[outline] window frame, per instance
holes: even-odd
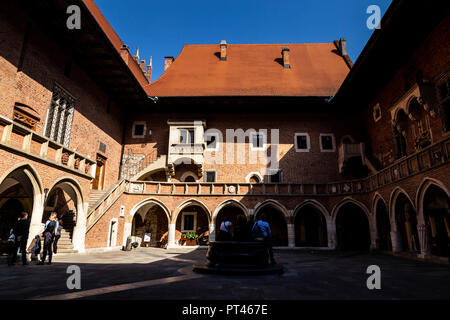
[[[146,121],[135,121],[133,122],[132,131],[132,138],[145,138],[147,128],[146,123]],[[136,126],[139,126],[137,125],[142,125],[144,126],[143,130],[143,134],[141,135],[136,135],[135,132]]]
[[[319,143],[321,152],[335,152],[336,150],[336,144],[335,137],[333,133],[321,133],[319,137]],[[332,139],[332,149],[324,149],[322,143],[322,137],[331,137]]]
[[[295,133],[294,139],[294,143],[296,151],[297,152],[310,152],[311,146],[311,144],[310,137],[308,133],[303,133],[299,132],[301,133]],[[305,149],[298,148],[297,137],[299,136],[306,137],[306,140],[307,148]]]
[[[182,212],[181,228],[181,232],[196,232],[197,228],[197,212]],[[192,215],[194,216],[193,229],[194,230],[190,229],[189,230],[185,229],[185,216],[187,215]]]
[[[209,183],[216,183],[217,181],[217,171],[215,170],[205,170],[204,178],[204,182]],[[213,182],[207,181],[207,179],[208,173],[214,173],[215,177],[214,175],[215,178]]]
[[[179,136],[179,142],[177,142],[181,145],[194,145],[195,143],[195,128],[178,128]],[[183,131],[184,132],[187,132],[186,138],[189,140],[185,143],[181,142],[183,134],[182,136]],[[193,140],[194,141],[189,141],[192,137]],[[190,132],[193,132],[192,136],[191,136]]]
[[[265,132],[261,132],[257,131],[259,132],[251,132],[250,137],[250,146],[251,150],[257,151],[260,150],[266,150],[267,140],[266,134],[263,133]],[[253,139],[254,136],[260,136],[258,135],[262,136],[262,146],[260,147],[255,147],[253,143],[254,140]]]
[[[219,134],[217,133],[205,133],[205,140],[204,138],[205,144],[205,151],[218,151],[219,149]],[[215,138],[215,147],[213,148],[208,147],[207,140],[206,138],[211,136],[214,136]]]
[[[280,169],[269,169],[268,172],[268,183],[275,184],[283,183],[283,171]],[[272,172],[279,173],[280,178],[278,182],[273,182],[271,177],[275,174]]]

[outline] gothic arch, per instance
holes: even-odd
[[[264,207],[271,206],[277,209],[283,214],[284,218],[289,225],[290,221],[290,215],[287,209],[281,203],[277,201],[272,199],[269,199],[257,204],[254,209],[254,216],[256,217],[257,215]]]
[[[402,188],[397,186],[391,193],[390,197],[389,208],[389,212],[391,220],[394,219],[395,222],[395,208],[396,202],[398,197],[402,194],[408,199],[413,207],[413,211],[417,212],[414,203],[408,193]]]
[[[298,213],[303,207],[308,206],[308,205],[313,207],[321,212],[326,220],[327,222],[331,217],[328,211],[323,204],[322,204],[318,201],[313,199],[309,199],[304,201],[300,204],[294,209],[293,217],[294,221]]]
[[[175,224],[177,220],[178,216],[181,211],[187,207],[192,206],[198,206],[202,208],[205,212],[208,218],[209,223],[211,223],[212,216],[210,211],[206,205],[202,202],[198,200],[192,198],[183,202],[179,205],[177,207],[174,211],[172,219],[171,218],[171,223]]]
[[[220,210],[227,206],[232,206],[240,208],[244,213],[247,218],[249,218],[249,212],[247,208],[240,202],[234,199],[229,199],[220,203],[216,208],[212,216],[212,223],[216,223],[216,220]]]
[[[425,220],[423,207],[424,205],[424,197],[429,187],[434,185],[444,191],[450,199],[450,192],[442,182],[436,179],[430,178],[428,178],[428,177],[423,179],[416,193],[416,197],[415,206],[417,208],[418,222],[419,223],[423,222]]]
[[[369,222],[371,223],[372,221],[371,217],[370,212],[365,205],[361,202],[354,199],[350,197],[346,197],[335,205],[332,211],[331,217],[335,223],[337,213],[338,213],[341,207],[348,203],[352,203],[359,207],[364,211]]]
[[[133,207],[130,211],[130,215],[133,219],[134,217],[134,216],[139,209],[148,204],[150,204],[157,205],[161,207],[165,213],[169,223],[171,220],[171,213],[164,203],[157,199],[153,198],[148,198],[141,201]]]

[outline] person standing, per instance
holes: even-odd
[[[52,212],[48,221],[46,222],[45,227],[43,234],[44,240],[43,256],[41,261],[38,265],[44,265],[47,255],[48,253],[49,259],[48,264],[50,265],[52,262],[52,246],[55,235],[55,231],[59,226],[58,222],[56,220],[57,214],[56,212]]]
[[[58,227],[56,229],[55,238],[53,244],[53,253],[56,254],[57,254],[57,245],[59,238],[60,240],[61,235],[61,231],[63,227],[63,222],[61,218],[60,219],[56,219],[57,223],[58,223]]]
[[[228,217],[224,219],[224,220],[221,224],[219,230],[218,241],[231,241],[232,239],[232,223]]]
[[[276,264],[274,257],[274,255],[272,245],[272,238],[271,231],[269,223],[266,222],[265,216],[266,215],[262,214],[257,217],[252,229],[252,233],[254,240],[259,241],[264,241],[268,249],[270,261],[271,264]]]
[[[15,241],[11,258],[8,264],[10,265],[14,265],[16,261],[17,257],[18,248],[20,248],[21,253],[22,257],[22,262],[24,266],[28,264],[26,256],[27,253],[26,248],[27,240],[28,242],[29,228],[28,213],[22,211],[20,218],[16,223],[13,230],[13,233],[15,237]]]

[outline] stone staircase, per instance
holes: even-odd
[[[98,203],[98,202],[105,194],[108,191],[100,190],[92,190],[90,194],[88,212]]]
[[[73,215],[67,214],[63,216],[63,228],[61,231],[61,236],[58,242],[58,253],[77,253],[78,251],[79,250],[75,250],[72,242],[73,232],[75,225],[75,218]]]

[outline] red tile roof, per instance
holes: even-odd
[[[348,73],[349,69],[344,59],[336,53],[336,48],[333,43],[313,44],[228,44],[227,51],[227,61],[220,61],[219,50],[219,45],[185,45],[179,56],[160,78],[145,88],[150,96],[166,97],[186,96],[331,96],[335,94]],[[285,69],[282,64],[282,58],[281,51],[283,47],[290,47],[290,69]]]

